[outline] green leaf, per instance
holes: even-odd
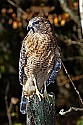
[[[21,123],[16,123],[13,125],[24,125]]]
[[[83,119],[79,119],[81,120],[78,120],[76,125],[83,125]]]
[[[3,73],[5,70],[5,66],[3,64],[0,68],[1,72]]]

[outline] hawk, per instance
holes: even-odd
[[[35,17],[30,20],[28,25],[27,27],[27,31],[28,31],[27,35],[22,42],[22,46],[20,51],[19,68],[19,79],[20,83],[23,87],[23,93],[25,97],[26,98],[33,97],[34,94],[36,94],[41,102],[42,97],[43,98],[47,95],[46,86],[55,81],[55,76],[56,78],[57,73],[61,67],[61,58],[59,48],[57,44],[57,40],[56,36],[54,32],[54,30],[51,23],[46,18],[40,17]],[[44,92],[42,94],[42,88],[44,88]]]

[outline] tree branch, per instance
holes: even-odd
[[[83,78],[83,74],[81,75],[79,75],[70,79],[72,79],[72,81],[77,81]],[[70,82],[69,78],[68,80],[64,80],[63,82],[60,82],[60,85],[58,82],[59,86],[62,86]]]
[[[81,22],[82,32],[82,36],[83,34],[83,1],[81,0],[79,0],[79,10]]]
[[[67,4],[67,1],[65,0],[59,0],[60,3],[64,11],[68,12],[69,13],[72,20],[77,24],[78,28],[78,35],[79,39],[82,39],[81,28],[79,16],[75,14],[72,10],[72,8],[71,10]],[[81,19],[82,24],[83,22],[83,18],[81,15],[82,18]],[[83,13],[81,14],[82,16]],[[83,0],[79,0],[81,1]]]
[[[66,111],[63,110],[65,109],[61,109],[59,113],[60,115],[64,115],[72,111],[72,110],[75,111],[83,111],[83,108],[71,107]]]
[[[8,2],[9,3],[13,6],[17,8],[22,14],[26,14],[29,15],[23,10],[16,4],[12,1],[11,0],[7,0]]]
[[[72,21],[73,19],[75,23],[78,24],[79,24],[79,17],[76,15],[74,13],[68,6],[66,0],[59,0],[60,3],[64,11],[68,12],[70,14]]]
[[[79,92],[73,82],[66,68],[63,63],[62,61],[62,65],[69,79],[72,84],[72,85],[74,88],[74,89],[76,92],[82,105],[83,105],[83,101]]]
[[[62,41],[68,45],[72,45],[73,44],[78,45],[83,48],[83,39],[79,39],[81,40],[77,39],[75,42],[75,40],[71,40],[71,39],[64,35],[60,35],[60,36],[57,35]]]

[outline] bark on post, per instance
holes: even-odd
[[[55,125],[55,119],[56,121],[55,114],[55,97],[53,93],[49,94],[48,95],[45,99],[44,97],[40,102],[39,99],[35,94],[34,96],[31,100],[30,98],[30,105],[25,106],[27,107],[27,125]],[[28,105],[28,102],[27,103]]]

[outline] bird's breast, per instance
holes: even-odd
[[[33,73],[33,74],[37,74],[40,78],[41,77],[46,74],[49,75],[49,74],[53,67],[54,59],[54,50],[51,38],[50,37],[50,36],[42,34],[37,34],[37,33],[31,36],[28,36],[27,40],[25,42],[25,46],[27,58],[27,62],[25,70],[26,73],[24,73],[28,75],[28,76]]]

